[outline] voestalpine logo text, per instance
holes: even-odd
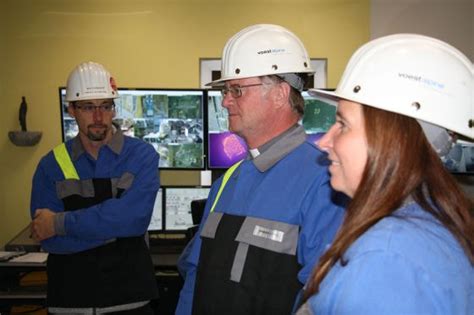
[[[281,53],[285,51],[285,49],[281,48],[275,48],[273,49],[268,49],[259,51],[256,53],[260,55],[264,54],[279,53]]]
[[[398,76],[402,78],[410,80],[415,81],[433,88],[439,89],[443,89],[445,88],[444,84],[443,84],[432,79],[427,78],[417,75],[410,74],[404,73],[398,73]]]

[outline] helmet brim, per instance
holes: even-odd
[[[264,76],[268,76],[275,75],[277,76],[289,73],[293,73],[295,72],[276,72],[274,73],[269,73],[260,75],[242,76],[233,76],[221,78],[217,80],[212,81],[204,85],[206,86],[215,87],[219,87],[224,86],[224,85],[226,81],[235,80],[245,79]],[[294,73],[297,74],[305,74],[309,76],[310,77],[315,75],[315,71],[314,70],[310,68],[307,72],[296,72]]]
[[[313,97],[321,96],[325,96],[335,101],[338,101],[343,98],[337,94],[336,93],[335,91],[330,91],[322,89],[309,89],[308,91],[309,95]],[[333,105],[332,103],[331,105]]]

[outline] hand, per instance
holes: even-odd
[[[37,241],[41,241],[56,235],[54,227],[54,221],[55,213],[49,209],[45,208],[43,209],[38,209],[35,211],[35,215],[31,225],[31,236]]]

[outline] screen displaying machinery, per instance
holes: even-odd
[[[114,123],[126,135],[141,139],[151,144],[160,155],[160,161],[159,168],[184,169],[204,169],[204,145],[203,124],[204,90],[180,89],[119,89],[120,98],[115,100],[116,105]],[[68,115],[67,108],[68,104],[65,100],[65,88],[59,88],[61,108],[62,132],[63,140],[68,140],[74,137],[78,132],[78,127],[73,118]]]

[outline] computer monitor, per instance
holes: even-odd
[[[207,96],[208,122],[207,126],[208,130],[208,168],[213,169],[228,168],[240,160],[246,157],[247,153],[247,146],[244,140],[240,137],[229,131],[228,126],[227,110],[221,106],[222,98],[220,91],[214,90],[208,90]],[[335,122],[336,102],[330,98],[321,96],[313,97],[306,90],[302,94],[305,104],[305,113],[300,122],[303,126],[307,134],[310,141],[316,143],[332,125]]]
[[[193,223],[191,211],[191,202],[194,200],[204,199],[208,198],[210,187],[196,186],[182,186],[180,187],[177,186],[173,187],[164,187],[165,211],[165,231],[184,231],[193,226]]]
[[[307,134],[308,139],[315,144],[316,144],[326,131],[334,124],[337,106],[337,101],[327,97],[319,95],[317,96],[310,96],[308,92],[304,91],[302,94],[305,104],[305,111],[301,122]]]
[[[451,172],[457,174],[470,174],[474,175],[474,142],[467,139],[460,139],[453,146],[450,151],[442,160],[446,168]]]
[[[163,194],[162,189],[161,187],[158,191],[155,199],[153,211],[150,223],[148,229],[148,231],[152,232],[153,231],[159,231],[163,230],[163,209],[164,211],[163,204]]]
[[[152,145],[160,155],[159,169],[204,169],[204,146],[203,123],[204,91],[195,89],[129,89],[119,88],[120,98],[115,100],[116,106],[116,115],[113,123],[120,128],[126,135],[144,140]],[[78,129],[74,119],[67,114],[67,103],[65,99],[65,88],[59,89],[61,107],[62,135],[64,141],[71,139],[77,134]]]

